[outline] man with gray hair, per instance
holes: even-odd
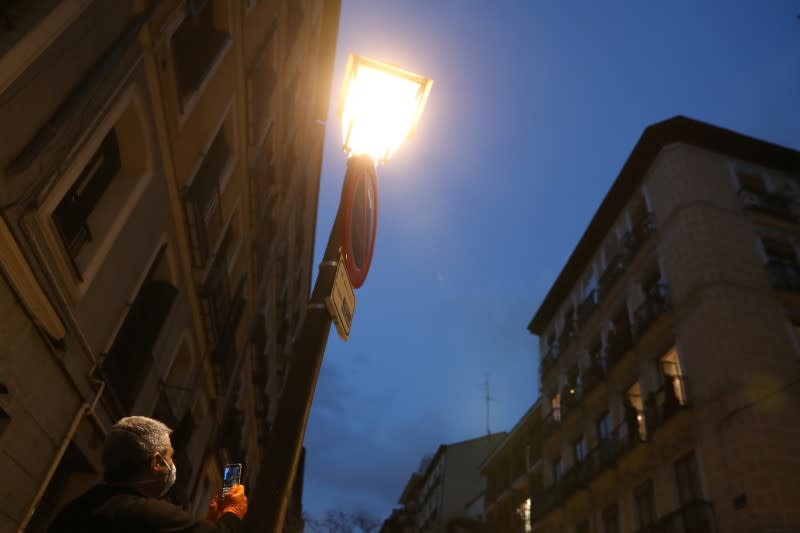
[[[102,458],[104,469],[104,483],[97,485],[66,506],[49,529],[50,533],[72,532],[182,532],[189,533],[242,532],[242,519],[247,511],[247,499],[242,485],[236,485],[222,500],[218,497],[212,500],[206,520],[199,520],[181,508],[160,499],[175,483],[177,473],[173,458],[174,453],[170,438],[171,430],[160,421],[140,416],[132,416],[121,419],[113,425],[105,441]]]

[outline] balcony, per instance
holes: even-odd
[[[765,265],[772,285],[776,290],[787,291],[800,291],[800,266],[795,262],[791,260],[779,259],[772,259]]]
[[[634,314],[634,323],[633,327],[635,336],[641,336],[654,321],[669,308],[667,285],[662,283],[658,283],[646,290],[645,301],[637,308]]]
[[[616,281],[622,274],[625,270],[627,264],[625,254],[620,252],[615,255],[610,261],[606,269],[600,277],[598,281],[600,294],[604,297],[608,294]]]
[[[606,371],[610,372],[612,368],[616,365],[633,346],[633,339],[629,328],[625,327],[608,336],[606,346]]]
[[[577,409],[583,399],[583,387],[576,382],[563,388],[561,394],[561,418],[562,420],[571,415],[573,411]]]
[[[779,193],[770,193],[764,190],[759,190],[743,187],[738,191],[738,195],[741,205],[745,210],[754,211],[762,213],[791,221],[795,221],[797,217],[793,213],[791,207],[791,200],[787,195]]]
[[[582,393],[585,398],[590,392],[606,379],[607,376],[606,371],[599,356],[593,356],[591,365],[584,372],[582,378]]]
[[[638,529],[636,533],[717,533],[717,529],[711,502],[700,500],[696,500],[685,504],[678,509],[662,517],[657,523]]]
[[[633,228],[627,232],[623,237],[623,246],[628,259],[632,259],[641,247],[655,231],[654,219],[652,213],[648,213],[637,222],[634,222]]]
[[[577,308],[577,322],[578,328],[581,328],[591,317],[595,309],[599,306],[600,300],[600,291],[596,289],[590,292]]]
[[[211,355],[211,361],[216,366],[215,371],[215,376],[217,383],[218,390],[224,391],[226,386],[230,381],[236,362],[234,357],[236,352],[236,332],[244,310],[245,304],[245,300],[239,295],[234,301],[224,323],[217,342]]]
[[[663,386],[649,394],[644,402],[645,412],[645,419],[647,423],[648,433],[652,434],[657,429],[662,426],[677,413],[690,407],[685,376],[676,375],[667,377],[667,381]]]
[[[550,411],[543,419],[542,428],[542,438],[545,439],[560,428],[560,419],[561,419],[559,410],[554,411]]]
[[[604,439],[588,453],[582,461],[574,465],[557,481],[546,490],[539,492],[534,507],[537,512],[537,521],[543,518],[551,511],[563,505],[575,494],[581,490],[588,488],[594,479],[604,471],[613,467],[626,453],[643,440],[640,435],[638,428],[629,429],[629,423],[623,422],[614,429],[608,437]]]
[[[560,352],[558,343],[553,343],[550,347],[546,354],[542,357],[540,367],[540,373],[542,378],[553,368],[556,366]]]
[[[570,319],[568,319],[565,324],[564,329],[558,339],[558,345],[562,353],[566,352],[567,347],[571,341],[575,337],[576,331],[576,325],[574,321]]]
[[[655,233],[655,220],[652,213],[648,212],[637,222],[634,225],[633,231],[636,239],[640,245],[645,243],[651,235]]]
[[[153,350],[178,294],[178,289],[166,281],[149,281],[142,287],[128,313],[111,349],[104,359],[101,372],[108,385],[117,409],[126,414],[132,410],[147,372],[154,362]]]

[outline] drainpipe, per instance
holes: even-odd
[[[27,526],[36,510],[59,465],[68,446],[72,440],[84,416],[90,416],[94,414],[94,410],[105,388],[105,383],[100,382],[100,385],[91,403],[87,402],[83,403],[76,413],[70,426],[41,484],[22,521],[19,525],[19,531],[23,531]]]

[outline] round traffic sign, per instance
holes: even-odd
[[[340,240],[347,273],[354,288],[358,288],[364,283],[370,266],[375,244],[378,210],[378,196],[377,175],[374,162],[367,156],[360,155],[349,158],[346,172],[342,200],[342,220]]]

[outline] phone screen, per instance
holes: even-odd
[[[223,476],[223,483],[222,494],[223,498],[233,486],[240,483],[242,464],[229,464],[224,467]]]

